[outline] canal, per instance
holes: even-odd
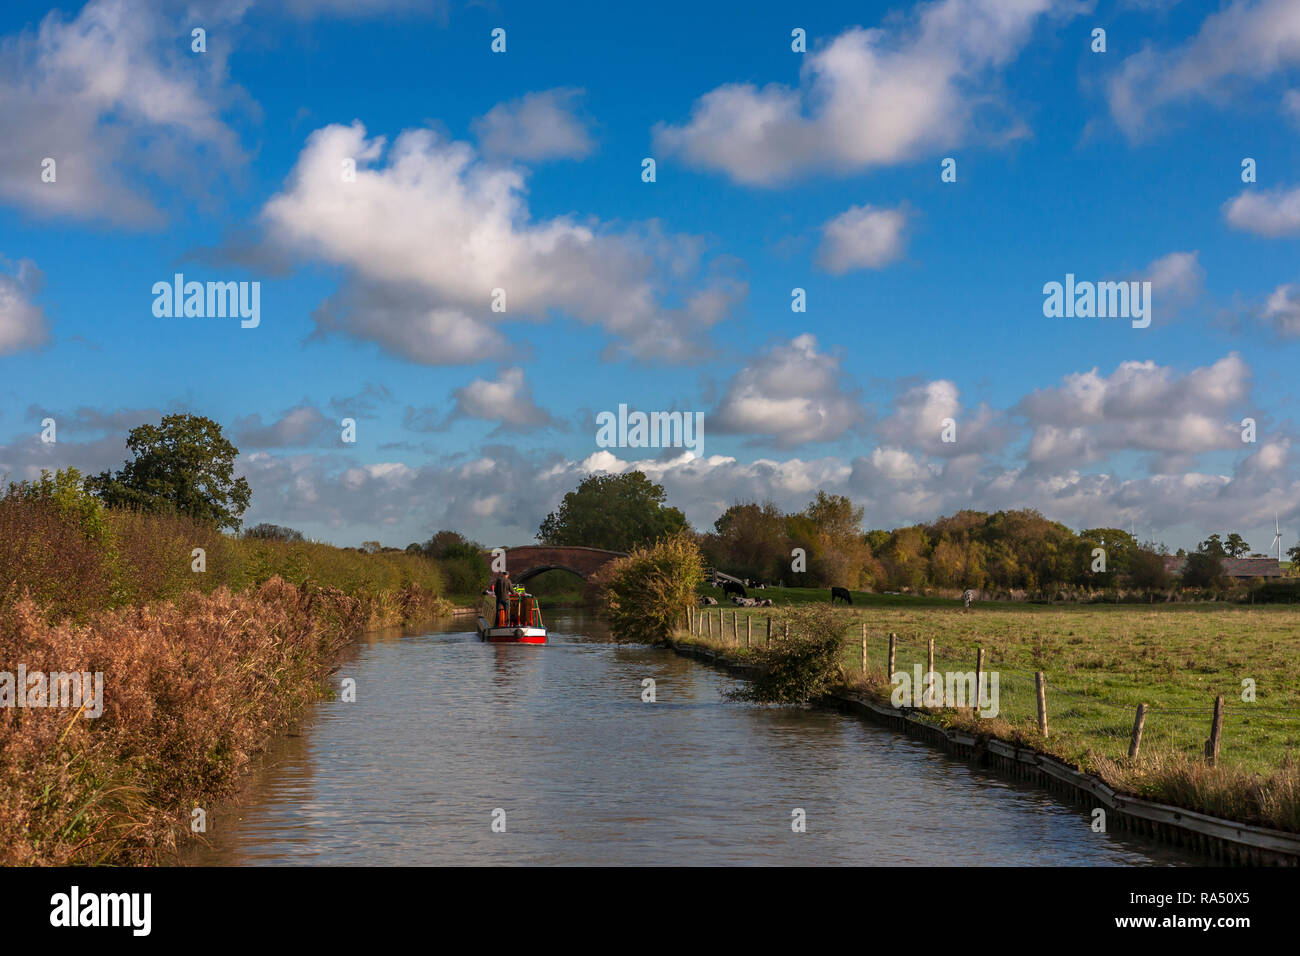
[[[355,680],[356,701],[324,700],[291,735],[277,739],[232,805],[209,815],[208,846],[188,850],[183,862],[200,865],[611,864],[1124,865],[1201,863],[1180,851],[1125,834],[1094,833],[1087,813],[1036,790],[969,767],[900,734],[839,713],[735,703],[723,696],[735,679],[663,649],[613,643],[596,620],[577,611],[553,611],[549,646],[487,646],[466,630],[468,618],[420,634],[374,633],[359,640],[334,678]],[[642,702],[644,678],[655,681],[655,703]],[[803,833],[791,828],[800,809],[807,824]]]

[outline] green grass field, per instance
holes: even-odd
[[[1045,750],[1095,772],[1112,771],[1125,765],[1137,704],[1148,704],[1141,752],[1150,759],[1173,757],[1200,760],[1210,731],[1216,694],[1226,698],[1220,765],[1236,772],[1267,775],[1283,769],[1294,776],[1300,746],[1300,607],[1211,604],[1093,605],[974,604],[968,613],[954,600],[854,593],[854,607],[830,606],[827,591],[772,589],[751,594],[774,598],[777,608],[737,609],[729,602],[702,611],[712,620],[713,640],[745,656],[747,616],[753,646],[765,642],[767,617],[773,617],[775,635],[781,634],[781,606],[821,601],[845,626],[843,665],[849,682],[885,694],[889,633],[897,635],[895,670],[912,672],[915,664],[925,665],[928,639],[935,640],[935,671],[974,671],[977,647],[985,650],[985,669],[998,674],[999,720],[981,721],[974,727]],[[1046,674],[1049,736],[1044,740],[1037,730],[1035,671]],[[1255,702],[1242,701],[1246,680],[1254,681]],[[861,666],[863,631],[868,658],[865,676]],[[738,639],[732,620],[738,610]],[[955,714],[937,714],[948,722]]]

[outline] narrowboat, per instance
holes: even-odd
[[[478,618],[478,633],[481,640],[496,643],[543,644],[547,643],[547,633],[537,599],[518,587],[509,599],[509,609],[498,607],[494,595],[484,595],[482,611]]]

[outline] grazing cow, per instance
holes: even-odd
[[[770,599],[763,599],[758,602],[756,606],[763,607],[770,607],[774,606],[774,602]]]
[[[748,597],[745,589],[740,583],[732,581],[723,581],[723,588],[724,594],[735,595],[742,597]]]
[[[968,610],[975,596],[975,591],[968,589],[964,591],[962,596],[964,609]]]
[[[710,596],[701,596],[699,600],[700,606],[716,606],[718,603],[717,599]]]
[[[841,599],[847,604],[852,605],[852,600],[850,592],[846,589],[842,587],[833,587],[831,589],[831,603],[834,604],[837,599]]]

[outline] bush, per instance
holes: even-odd
[[[825,695],[844,677],[840,663],[845,622],[821,608],[807,606],[794,609],[788,615],[789,633],[768,647],[758,649],[754,657],[760,668],[760,674],[747,685],[728,694],[734,699],[777,704],[802,704]]]
[[[115,509],[108,512],[118,559],[116,572],[117,592],[112,606],[135,605],[162,600],[171,600],[191,591],[209,592],[223,585],[239,591],[249,583],[243,572],[238,541],[224,534],[214,525],[176,514],[157,514]],[[204,551],[204,572],[193,571],[195,548]]]
[[[45,503],[10,494],[0,500],[0,619],[25,596],[36,602],[52,618],[70,617],[82,619],[93,610],[114,604],[114,577],[105,561],[105,550],[101,542],[88,538],[76,517],[61,512]]]
[[[479,555],[469,558],[461,557],[450,559],[445,559],[439,562],[447,581],[448,592],[455,595],[477,595],[482,593],[487,586],[490,575],[487,565]]]
[[[688,607],[693,606],[697,589],[704,583],[703,562],[698,549],[689,534],[679,533],[659,541],[649,548],[639,548],[602,568],[597,580],[614,633],[621,638],[650,643],[665,642],[685,617]]]
[[[105,510],[104,505],[86,489],[84,478],[76,468],[60,469],[53,473],[43,469],[39,480],[32,482],[10,483],[5,496],[32,502],[44,503],[54,508],[62,518],[69,519],[78,525],[87,539],[93,541],[102,541],[106,535]]]
[[[1300,602],[1300,580],[1284,580],[1266,581],[1261,583],[1252,589],[1249,599],[1254,603],[1293,603]]]
[[[484,559],[485,547],[452,530],[441,530],[428,539],[423,545],[411,545],[406,549],[408,553],[419,553],[438,562],[447,580],[448,592],[460,596],[481,594],[487,586],[490,576],[487,563]]]

